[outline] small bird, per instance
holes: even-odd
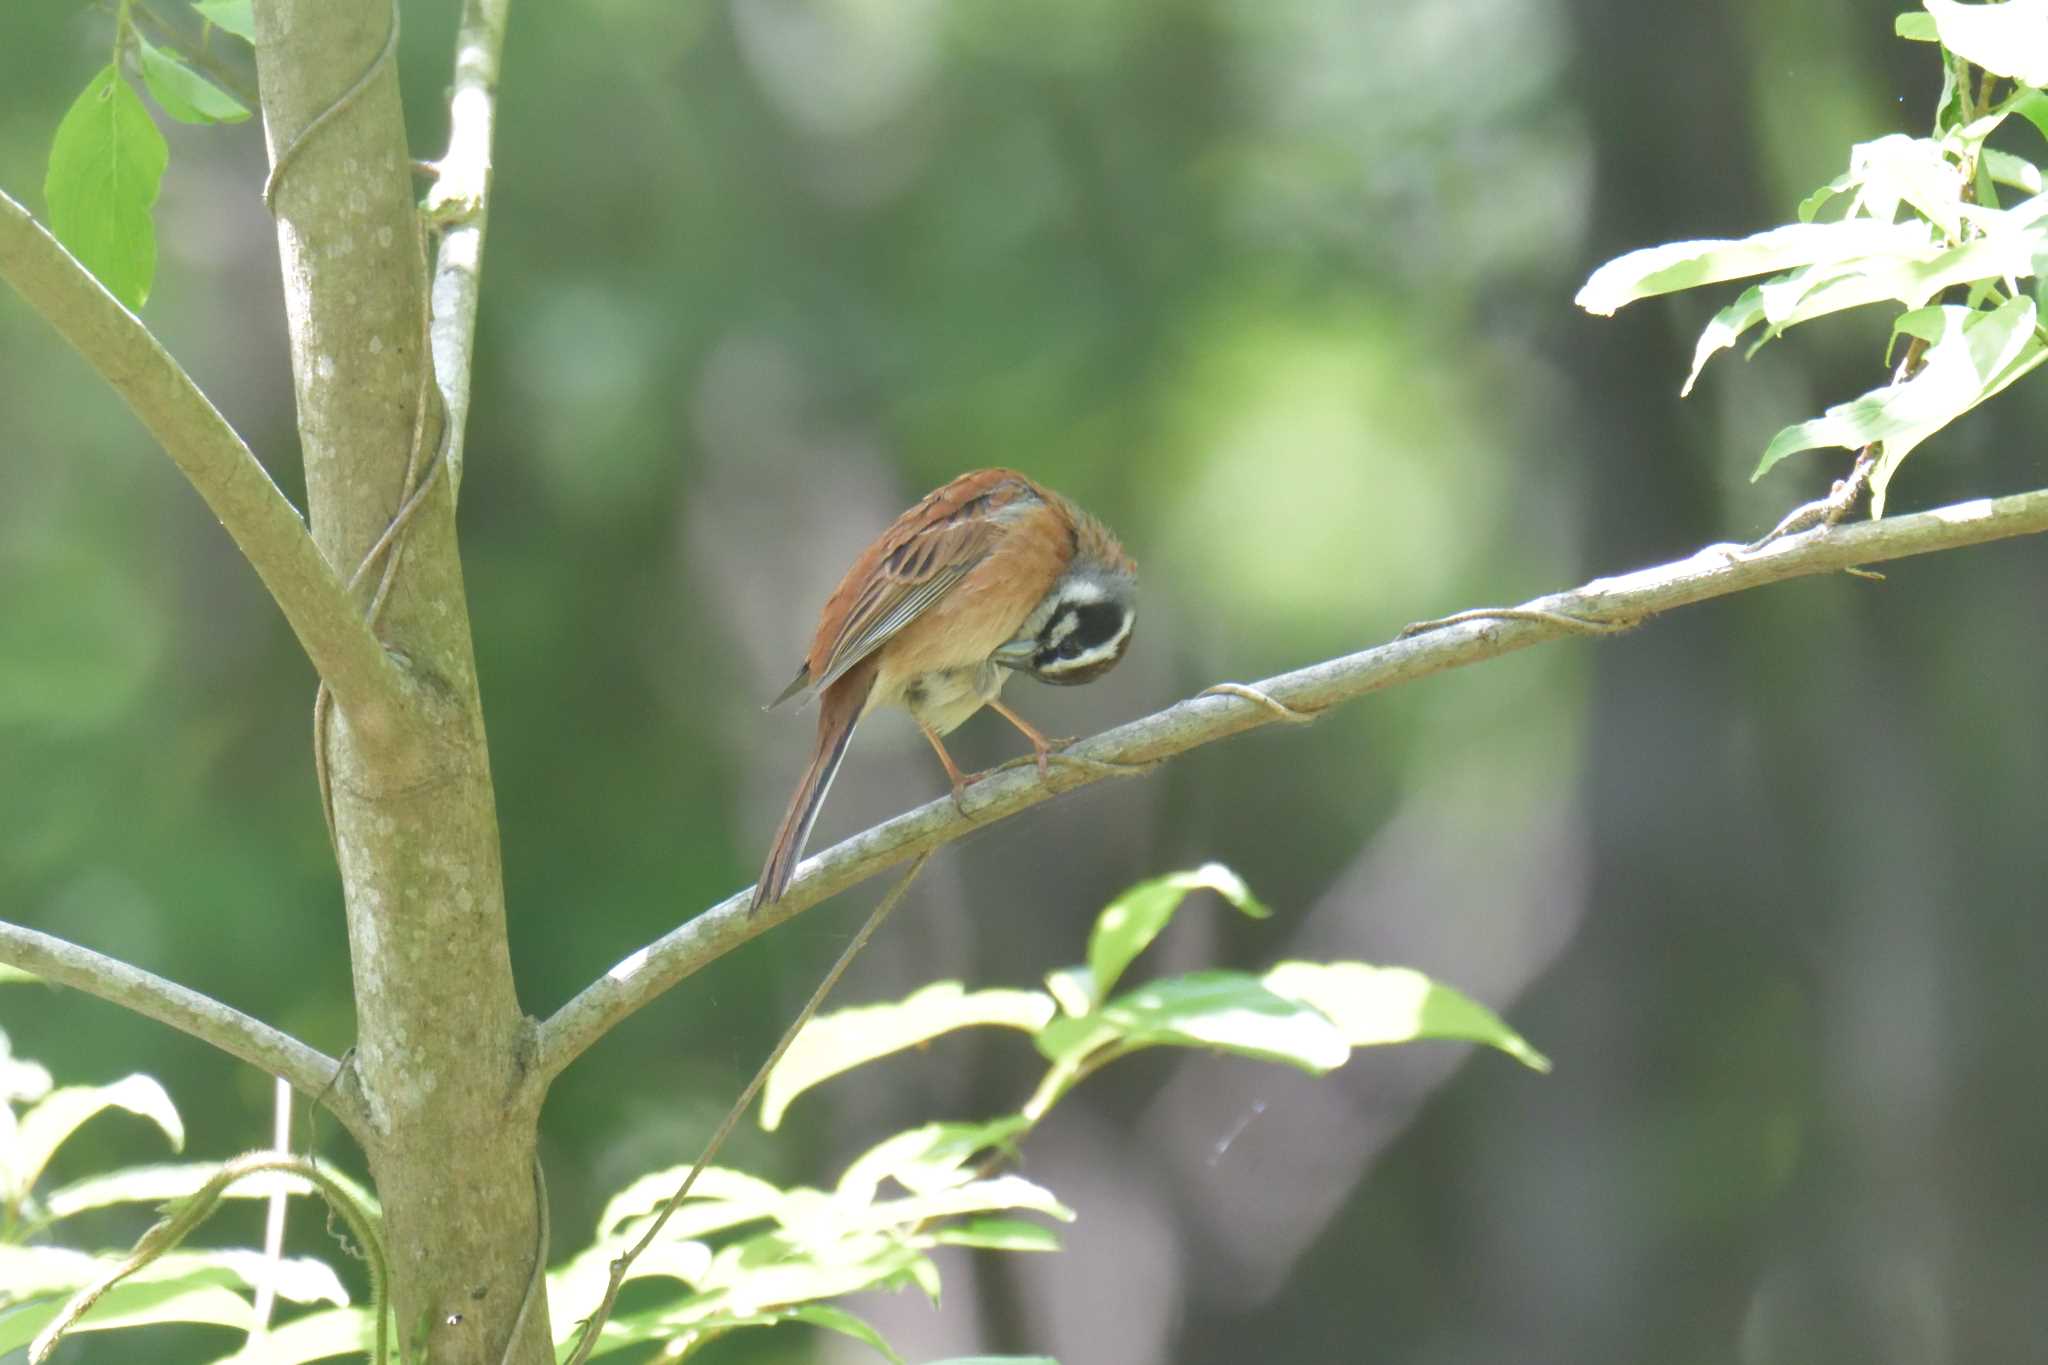
[[[1011,722],[1030,740],[1041,774],[1054,744],[997,699],[1011,672],[1023,671],[1052,684],[1083,684],[1111,670],[1129,647],[1135,620],[1135,565],[1106,527],[1068,500],[1013,470],[996,468],[962,474],[901,515],[858,557],[824,606],[806,658],[790,685],[770,706],[813,691],[822,699],[815,748],[776,834],[748,913],[783,897],[857,722],[878,706],[908,710],[946,768],[957,803],[967,783],[940,739],[987,704]]]

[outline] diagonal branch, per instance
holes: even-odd
[[[216,1000],[131,965],[50,935],[0,920],[0,960],[54,984],[74,987],[180,1030],[293,1085],[299,1092],[324,1103],[360,1142],[371,1136],[366,1115],[338,1062],[294,1038]]]
[[[1029,764],[1003,771],[973,786],[966,816],[944,797],[865,831],[806,861],[783,900],[748,918],[749,892],[736,894],[631,955],[544,1022],[530,1084],[543,1087],[621,1019],[746,940],[868,877],[1063,792],[1112,776],[1135,775],[1189,749],[1269,724],[1301,720],[1376,691],[1573,634],[1604,634],[1641,624],[1664,611],[1798,577],[1834,573],[1867,564],[2048,531],[2048,489],[1848,526],[1817,529],[1755,550],[1729,544],[1705,547],[1690,558],[1592,582],[1512,608],[1464,613],[1383,645],[1271,678],[1248,688],[1228,685],[1078,743],[1041,779]]]
[[[312,540],[303,522],[243,441],[155,336],[12,198],[0,192],[0,274],[99,372],[142,421],[217,516],[280,607],[317,671],[356,725],[375,735],[397,729],[403,716],[400,674],[363,621],[362,614]]]

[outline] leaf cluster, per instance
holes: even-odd
[[[1043,1185],[1004,1169],[1032,1128],[1079,1083],[1116,1059],[1152,1047],[1194,1048],[1286,1063],[1319,1075],[1343,1064],[1354,1048],[1428,1039],[1486,1043],[1541,1071],[1549,1064],[1484,1006],[1413,971],[1351,962],[1283,962],[1262,973],[1202,970],[1119,989],[1130,968],[1194,892],[1211,890],[1249,917],[1270,915],[1233,871],[1214,864],[1135,885],[1096,917],[1084,963],[1050,972],[1043,992],[931,984],[901,1000],[820,1014],[799,1035],[763,1089],[762,1126],[773,1130],[802,1093],[861,1065],[977,1025],[1028,1032],[1049,1068],[1019,1110],[977,1122],[931,1122],[886,1138],[848,1164],[830,1188],[782,1187],[737,1169],[709,1167],[626,1275],[643,1286],[639,1305],[606,1321],[591,1355],[657,1342],[665,1358],[683,1358],[732,1331],[797,1323],[850,1336],[899,1365],[903,1358],[873,1326],[833,1301],[862,1290],[916,1288],[937,1302],[941,1286],[933,1252],[948,1245],[1020,1253],[1058,1250],[1052,1226],[1076,1215]],[[326,1305],[266,1332],[246,1295],[274,1272],[259,1252],[244,1250],[177,1252],[159,1230],[209,1213],[190,1205],[223,1195],[314,1194],[365,1212],[358,1226],[374,1239],[375,1204],[356,1188],[320,1189],[297,1173],[201,1163],[138,1167],[79,1182],[35,1200],[28,1194],[57,1144],[93,1115],[118,1107],[147,1116],[178,1146],[183,1129],[163,1088],[141,1075],[108,1086],[53,1089],[43,1071],[0,1059],[8,1101],[0,1137],[0,1189],[7,1199],[0,1265],[0,1353],[71,1323],[83,1331],[170,1321],[218,1324],[250,1333],[234,1365],[290,1365],[337,1355],[377,1351],[374,1308],[352,1304],[332,1270],[317,1261],[285,1259],[275,1271],[277,1291],[296,1303]],[[545,1278],[561,1348],[603,1299],[613,1261],[638,1242],[689,1168],[642,1175],[606,1204],[591,1244]],[[83,1210],[164,1201],[167,1218],[127,1255],[90,1254],[54,1245],[58,1224]]]
[[[1634,300],[1765,275],[1714,316],[1701,333],[1682,392],[1689,393],[1709,358],[1746,340],[1749,355],[1797,325],[1854,308],[1893,303],[1892,343],[1908,343],[1891,382],[1780,431],[1769,443],[1751,477],[1760,476],[1788,455],[1821,447],[1871,451],[1872,516],[1881,516],[1890,480],[1905,457],[1940,430],[2048,360],[2048,335],[2040,323],[2048,247],[2048,193],[2036,162],[1986,142],[2014,117],[2048,137],[2048,0],[2015,0],[1991,5],[1925,0],[1925,10],[1898,16],[1898,36],[1942,45],[1945,81],[1931,136],[1892,134],[1853,147],[1846,170],[1801,202],[1794,222],[1738,239],[1677,242],[1630,252],[1598,268],[1576,296],[1580,307],[1605,316]]]
[[[52,142],[44,192],[51,232],[130,310],[140,309],[149,297],[156,264],[156,240],[151,214],[168,162],[168,147],[137,90],[138,82],[169,117],[188,124],[231,124],[249,118],[250,108],[197,69],[199,47],[187,52],[160,30],[154,42],[143,30],[135,0],[122,0],[117,11],[111,58],[87,83],[58,124]],[[248,43],[254,39],[251,0],[196,0],[202,44],[217,29]]]

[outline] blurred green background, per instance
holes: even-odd
[[[1140,561],[1144,606],[1132,657],[1089,689],[1012,688],[1009,700],[1051,733],[1088,733],[1190,694],[1380,642],[1409,620],[1510,600],[1759,533],[1843,468],[1816,455],[1746,483],[1770,433],[1881,381],[1882,319],[1828,322],[1676,392],[1711,297],[1649,303],[1603,322],[1569,306],[1589,269],[1630,246],[1769,227],[1845,164],[1849,142],[1927,126],[1940,78],[1932,50],[1890,38],[1892,6],[1611,0],[612,0],[513,7],[461,524],[502,819],[513,949],[526,1008],[545,1014],[628,952],[751,880],[809,744],[810,715],[766,714],[843,565],[902,506],[963,468],[1015,464],[1100,513]],[[1487,1000],[1559,1064],[1550,1078],[1435,1046],[1366,1057],[1323,1081],[1236,1059],[1147,1055],[1092,1081],[1031,1143],[1024,1168],[1082,1211],[1061,1257],[947,1259],[947,1299],[861,1302],[912,1360],[1001,1348],[1093,1362],[1976,1362],[2038,1358],[2048,1334],[2048,1121],[2037,1042],[2047,1027],[2043,545],[2023,542],[1897,564],[1884,583],[1812,579],[1692,610],[1616,640],[1548,647],[1195,753],[1141,782],[1104,784],[946,849],[839,992],[851,1004],[941,978],[1023,986],[1079,955],[1092,910],[1138,876],[1222,858],[1283,912],[1262,926],[1193,911],[1155,952],[1160,969],[1337,955],[1418,966]],[[0,914],[133,960],[339,1052],[352,1038],[345,937],[308,759],[313,676],[243,562],[136,422],[10,293],[0,321]],[[543,1120],[558,1257],[582,1243],[605,1196],[640,1171],[687,1159],[879,891],[808,913],[644,1010],[565,1077]],[[261,132],[173,126],[150,320],[297,500],[300,488]],[[808,1095],[773,1139],[743,1127],[729,1158],[783,1181],[816,1181],[895,1128],[1015,1107],[1037,1072],[1023,1042],[958,1036]],[[269,1082],[176,1034],[75,993],[0,992],[14,1050],[79,1083],[146,1069],[166,1081],[207,1157],[267,1141]],[[109,41],[103,11],[44,2],[10,9],[0,50],[0,185],[37,207],[50,132]],[[2038,382],[1945,432],[1892,485],[1896,511],[2048,482]],[[863,727],[813,848],[944,790],[915,730],[898,717]],[[408,4],[401,58],[417,156],[440,149],[453,6]],[[161,1154],[139,1121],[87,1128],[55,1178]],[[87,1340],[69,1360],[206,1359],[226,1338],[169,1334]],[[720,1361],[853,1360],[857,1353],[795,1329],[722,1343]],[[1018,747],[999,719],[960,732],[962,762],[997,762]]]

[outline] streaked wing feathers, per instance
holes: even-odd
[[[934,523],[913,531],[885,555],[850,613],[815,684],[821,690],[874,651],[943,596],[962,577],[983,560],[991,550],[1000,528],[983,516]]]

